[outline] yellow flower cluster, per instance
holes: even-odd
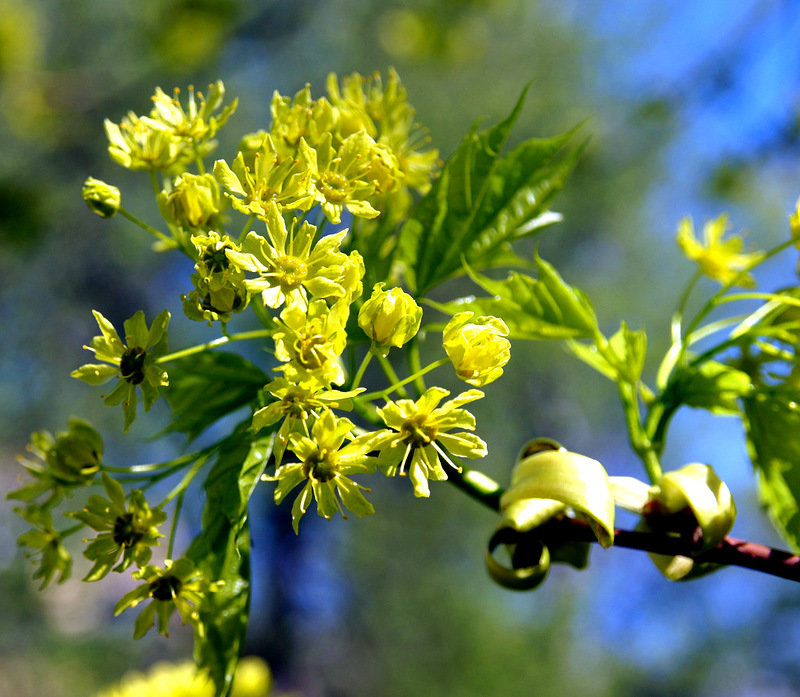
[[[438,151],[429,147],[395,71],[385,78],[352,74],[341,80],[332,74],[326,82],[327,95],[315,99],[308,84],[291,98],[275,92],[270,103],[270,128],[245,135],[233,160],[218,159],[207,174],[202,160],[214,148],[213,138],[237,105],[222,106],[225,88],[217,82],[206,99],[190,90],[187,106],[157,90],[149,116],[127,115],[119,125],[106,121],[111,156],[124,167],[159,172],[163,185],[157,202],[172,236],[160,235],[159,248],[178,247],[194,260],[193,288],[183,296],[184,313],[193,320],[226,323],[251,304],[270,335],[279,377],[264,387],[262,406],[254,411],[253,431],[276,430],[273,454],[276,503],[302,484],[293,506],[294,530],[313,500],[320,515],[328,518],[346,508],[360,516],[374,512],[359,486],[348,477],[381,469],[388,476],[409,474],[417,496],[429,496],[427,481],[447,479],[439,457],[458,470],[447,452],[458,457],[483,457],[487,445],[473,433],[448,433],[452,430],[474,431],[475,419],[459,406],[484,395],[472,389],[437,407],[448,391],[438,387],[426,389],[419,374],[401,382],[387,360],[388,352],[416,340],[423,314],[414,297],[384,280],[373,285],[369,299],[362,299],[365,264],[356,244],[379,230],[392,230],[412,205],[412,192],[427,193],[438,164]],[[433,366],[451,362],[459,378],[474,386],[483,386],[500,376],[509,356],[508,330],[500,319],[461,313],[444,330],[445,357]],[[392,384],[379,398],[398,390],[401,399],[378,407],[363,397],[359,383],[372,357],[377,357]],[[343,355],[349,348],[352,360],[365,335],[371,346],[349,386]],[[248,218],[238,238],[224,232],[232,210]],[[354,411],[380,429],[367,432],[341,413]],[[418,401],[408,399],[404,384],[414,380]],[[89,189],[92,206],[101,197],[94,182]],[[339,226],[348,218],[352,229],[325,230],[326,225]]]

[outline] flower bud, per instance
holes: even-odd
[[[88,207],[99,216],[105,218],[111,218],[116,214],[120,207],[121,197],[119,189],[93,177],[88,177],[84,183],[82,191],[82,196]]]
[[[510,359],[510,342],[505,338],[509,332],[508,327],[501,319],[489,316],[472,319],[474,312],[462,312],[453,316],[446,326],[443,333],[443,346],[455,368],[459,378],[474,386],[482,386],[493,381],[503,374],[503,367]]]
[[[200,228],[204,227],[212,216],[220,211],[220,199],[218,186],[212,174],[195,175],[187,173],[181,176],[170,191],[162,193],[159,198],[162,210],[169,219],[186,229]]]
[[[100,468],[103,450],[103,442],[98,432],[86,422],[76,418],[71,418],[68,423],[68,431],[58,434],[52,445],[45,453],[45,459],[48,466],[48,473],[59,483],[67,485],[85,485],[91,482],[95,474]]]
[[[373,345],[383,357],[387,354],[390,346],[401,347],[418,332],[422,315],[422,310],[411,296],[398,287],[383,291],[384,283],[376,283],[372,295],[361,307],[358,317],[358,324],[373,341]]]

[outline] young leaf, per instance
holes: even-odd
[[[463,258],[469,264],[484,267],[506,262],[514,257],[509,247],[510,241],[533,234],[560,218],[546,211],[546,206],[561,187],[577,158],[577,151],[562,158],[558,156],[573,135],[574,131],[546,140],[533,139],[526,141],[504,157],[501,153],[513,125],[518,117],[525,99],[526,89],[509,116],[491,129],[481,132],[474,126],[448,161],[429,192],[417,205],[400,234],[396,257],[404,263],[409,287],[421,298],[436,284],[461,271]]]
[[[554,267],[537,256],[535,260],[538,271],[538,279],[516,272],[511,272],[505,281],[495,281],[468,269],[471,277],[491,297],[469,298],[435,306],[451,314],[471,309],[477,315],[489,315],[501,318],[508,325],[510,338],[520,339],[568,339],[593,337],[597,331],[597,321],[592,305],[582,291],[565,283]]]
[[[623,320],[618,331],[607,340],[603,339],[600,345],[596,343],[588,345],[572,341],[568,343],[569,348],[575,356],[592,367],[600,373],[614,381],[622,380],[631,384],[637,383],[643,370],[647,344],[647,336],[644,330],[633,331],[629,329]]]
[[[763,387],[755,394],[744,399],[744,421],[750,456],[758,471],[760,496],[773,522],[795,551],[800,551],[800,440],[797,436],[800,431],[800,413],[797,408],[800,394],[784,385],[779,385],[769,388]]]
[[[669,399],[675,403],[697,408],[702,408],[719,415],[737,415],[741,411],[738,400],[752,391],[752,381],[747,373],[715,361],[708,361],[697,367],[686,367],[678,370],[674,380],[669,387]]]
[[[173,412],[174,420],[167,430],[186,433],[190,442],[217,420],[254,400],[263,386],[271,380],[261,369],[237,354],[227,352],[209,351],[175,361],[169,365],[170,386],[162,389]]]
[[[229,694],[247,627],[250,595],[249,536],[247,509],[249,499],[271,454],[274,435],[260,438],[250,443],[248,437],[248,425],[243,422],[219,450],[216,462],[205,482],[207,499],[204,511],[202,532],[192,543],[187,555],[209,579],[224,582],[218,590],[210,594],[200,611],[206,630],[205,635],[196,637],[195,658],[199,666],[208,669],[219,697]]]

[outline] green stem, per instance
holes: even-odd
[[[392,384],[394,389],[398,391],[399,395],[403,398],[407,398],[410,396],[403,386],[410,380],[401,381],[395,371],[387,357],[376,355],[384,372]]]
[[[194,462],[193,466],[189,469],[181,480],[166,496],[156,508],[162,509],[174,498],[177,496],[182,495],[199,470],[206,462],[207,457],[200,457]]]
[[[77,524],[58,532],[60,538],[62,539],[79,531],[86,526],[84,523],[79,523]]]
[[[152,234],[162,241],[170,245],[174,245],[174,240],[163,233],[137,218],[123,207],[119,207],[119,213],[132,222],[146,231]]]
[[[268,330],[260,329],[223,336],[208,342],[183,349],[160,357],[156,359],[156,363],[164,363],[191,355],[234,341],[266,337],[271,336],[272,332]]]
[[[360,395],[358,399],[362,401],[369,401],[382,398],[401,387],[415,380],[419,377],[449,362],[449,358],[442,358],[430,364],[419,372],[404,379],[383,390]]]
[[[478,470],[462,466],[462,472],[456,471],[452,472],[448,470],[448,481],[452,484],[466,493],[470,496],[493,510],[498,511],[500,507],[500,499],[504,491],[498,483]]]
[[[149,172],[151,183],[155,196],[158,197],[161,192],[161,188],[158,182],[157,174],[155,170],[150,170]]]
[[[373,356],[371,349],[366,354],[357,372],[354,377],[353,382],[350,388],[351,390],[355,390],[359,385],[362,378]]]
[[[169,540],[166,555],[166,559],[172,559],[172,557],[178,522],[182,508],[185,492],[183,489],[178,496],[173,514],[173,519],[170,528]]]
[[[618,387],[631,446],[643,462],[647,474],[651,482],[657,481],[661,476],[662,472],[657,452],[642,423],[636,386],[628,382],[619,382]]]
[[[409,344],[407,356],[410,371],[414,377],[413,384],[419,396],[426,391],[426,387],[421,370],[421,366],[419,344],[417,337],[414,337]]]

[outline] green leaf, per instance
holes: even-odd
[[[451,314],[469,309],[479,315],[489,315],[501,318],[508,326],[511,339],[563,339],[593,337],[597,331],[597,321],[592,305],[582,291],[565,283],[554,267],[537,256],[535,260],[538,271],[538,280],[518,272],[511,272],[505,281],[495,281],[473,271],[468,271],[473,280],[492,297],[469,298],[435,306]]]
[[[750,456],[758,472],[760,497],[774,524],[795,551],[800,551],[800,440],[797,436],[800,431],[800,412],[797,405],[800,401],[800,392],[783,385],[769,387],[763,386],[758,393],[744,398],[744,421]]]
[[[262,370],[240,355],[227,352],[211,351],[179,359],[169,365],[170,384],[162,390],[173,412],[173,422],[166,430],[186,433],[190,441],[219,419],[254,401],[262,387],[271,380]]]
[[[546,207],[560,189],[578,157],[579,150],[560,156],[575,130],[551,139],[529,139],[505,156],[501,154],[511,129],[519,116],[527,93],[525,89],[507,119],[482,133],[474,126],[448,161],[429,192],[415,207],[400,234],[396,257],[405,264],[407,285],[421,298],[436,284],[460,272],[463,260],[479,269],[515,258],[509,247],[511,241],[537,233],[545,226],[558,221],[558,216],[547,212]]]
[[[719,415],[737,415],[741,411],[738,400],[752,392],[752,382],[749,374],[713,360],[696,367],[688,366],[679,370],[669,388],[669,397],[675,403],[697,408],[702,408]]]
[[[640,378],[643,370],[646,353],[647,341],[646,332],[642,330],[634,331],[629,329],[623,320],[618,331],[607,340],[589,345],[571,341],[568,345],[573,354],[603,375],[614,381],[622,380],[631,384],[636,384]]]
[[[206,629],[204,636],[196,636],[195,659],[200,667],[208,669],[219,697],[229,694],[247,628],[250,593],[248,502],[272,452],[273,434],[250,442],[248,425],[243,422],[219,450],[216,462],[204,483],[207,499],[204,511],[202,531],[190,546],[187,555],[210,580],[224,582],[218,590],[210,594],[200,611],[202,621]]]

